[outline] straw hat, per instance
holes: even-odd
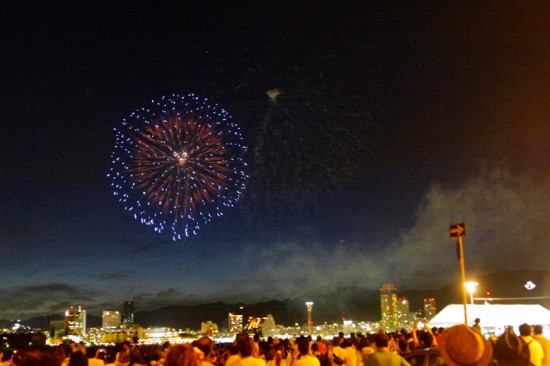
[[[465,325],[456,325],[443,331],[440,341],[440,352],[447,365],[452,366],[488,366],[492,359],[492,348],[490,343],[478,332]]]

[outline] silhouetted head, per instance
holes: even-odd
[[[377,348],[381,348],[388,347],[389,343],[389,336],[385,333],[378,333],[375,338],[375,343]]]
[[[529,325],[525,323],[519,326],[519,330],[520,336],[530,336],[532,331],[532,327]]]
[[[301,340],[298,345],[298,349],[301,355],[307,355],[309,352],[310,344],[310,340],[306,338],[302,340]]]
[[[245,333],[241,333],[236,336],[236,346],[242,358],[243,357],[248,357],[252,355],[253,351],[253,347],[252,343],[253,341],[249,336],[249,335]]]

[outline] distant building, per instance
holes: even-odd
[[[388,331],[394,331],[398,329],[397,295],[397,287],[390,283],[384,285],[380,288],[381,304],[381,323],[382,327]]]
[[[436,302],[435,298],[431,297],[433,298],[424,298],[424,317],[428,320],[432,319],[436,314],[437,310],[436,306]]]
[[[269,314],[264,318],[264,319],[261,326],[262,326],[262,335],[265,336],[275,336],[279,335],[279,329],[278,329],[275,321],[273,315]]]
[[[101,329],[101,343],[119,343],[125,341],[132,341],[136,338],[138,339],[142,339],[146,338],[146,332],[142,327],[137,324],[131,324],[127,325],[122,325],[121,327],[112,329]]]
[[[218,325],[212,322],[213,321],[208,321],[206,322],[201,322],[201,335],[206,336],[214,336],[218,335],[219,331],[218,330]]]
[[[95,344],[99,344],[104,342],[105,338],[105,330],[102,328],[93,328],[93,327],[88,329],[87,334],[87,341]]]
[[[76,308],[72,306],[65,311],[65,335],[67,336],[86,337],[86,310],[79,306]]]
[[[104,309],[102,316],[102,328],[104,329],[108,329],[119,328],[121,325],[121,315],[119,311],[105,310]]]
[[[133,324],[134,322],[134,301],[132,300],[125,300],[123,304],[122,323],[125,324]]]
[[[174,329],[166,327],[149,327],[151,328],[142,329],[143,333],[140,337],[138,334],[138,338],[145,338],[151,340],[157,340],[157,343],[161,343],[165,341],[170,338],[176,337],[178,334]]]
[[[404,328],[407,329],[409,328],[410,319],[409,308],[409,302],[407,298],[405,297],[399,297],[397,300],[397,328],[402,329]]]
[[[229,313],[228,318],[228,332],[232,334],[235,334],[242,333],[243,329],[243,315],[241,314],[235,314]]]

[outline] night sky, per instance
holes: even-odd
[[[228,302],[291,298],[307,290],[327,286],[360,286],[372,289],[391,281],[403,289],[437,289],[459,278],[454,246],[447,229],[452,222],[466,222],[465,253],[468,276],[504,269],[550,269],[547,251],[550,201],[550,6],[524,2],[335,2],[201,2],[144,7],[124,3],[106,8],[91,2],[62,8],[53,5],[36,8],[5,4],[2,14],[0,201],[0,320],[61,313],[69,306],[81,304],[91,312],[119,308],[124,300],[135,299],[136,310],[220,300]],[[173,242],[169,233],[159,235],[133,218],[115,198],[108,176],[117,128],[123,117],[160,96],[194,93],[226,108],[243,130],[250,180],[239,204],[186,240]],[[276,88],[281,93],[272,101],[265,92]]]

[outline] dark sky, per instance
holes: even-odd
[[[138,310],[167,304],[223,300],[284,299],[316,287],[354,285],[375,288],[388,281],[402,288],[438,288],[458,278],[458,268],[447,226],[458,221],[467,222],[466,265],[470,275],[504,269],[548,269],[547,230],[550,212],[550,6],[521,2],[452,3],[448,2],[271,2],[214,3],[144,7],[122,4],[106,8],[95,4],[30,8],[8,5],[2,11],[2,61],[0,187],[0,293],[0,319],[61,312],[69,305],[81,304],[92,311],[119,307],[124,299],[135,298]],[[250,183],[239,205],[183,242],[172,242],[170,234],[157,234],[131,217],[112,194],[108,173],[115,139],[113,129],[119,126],[124,116],[163,95],[196,93],[225,107],[242,127],[248,149]],[[265,93],[276,88],[281,92],[274,102]]]

